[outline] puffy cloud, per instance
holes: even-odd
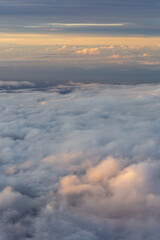
[[[114,49],[115,47],[112,45],[111,44],[108,48],[110,49]]]
[[[27,90],[11,92],[3,90],[0,96],[0,179],[0,209],[1,217],[0,224],[1,234],[0,239],[7,240],[23,240],[31,239],[35,240],[50,239],[78,240],[82,239],[89,240],[100,240],[109,239],[118,240],[122,239],[127,240],[157,240],[160,236],[159,224],[160,216],[159,206],[160,202],[160,192],[159,188],[160,180],[160,165],[159,160],[160,152],[159,148],[160,142],[159,120],[160,116],[160,85],[118,86],[94,84],[72,84],[65,86],[59,86],[44,92],[37,91],[31,92]]]
[[[21,193],[13,191],[13,189],[11,187],[7,186],[0,193],[0,211],[2,212],[6,210],[6,211],[10,211],[8,210],[13,209],[14,211],[23,212],[28,209],[30,210],[31,206],[30,205],[30,201],[28,197],[22,195]]]
[[[67,203],[70,207],[75,208],[88,215],[93,215],[109,219],[114,219],[128,221],[131,219],[137,220],[158,218],[159,214],[158,207],[160,203],[159,180],[160,164],[155,162],[146,162],[128,165],[124,167],[120,166],[119,160],[111,159],[109,158],[94,167],[88,169],[86,173],[77,177],[77,175],[70,175],[61,179],[61,186],[60,193],[63,197],[67,197]]]
[[[26,238],[32,236],[32,218],[37,210],[38,209],[36,209],[38,205],[34,203],[34,200],[27,196],[22,194],[21,193],[16,191],[9,186],[6,186],[0,193],[0,208],[1,220],[0,224],[1,230],[1,235],[2,239],[15,239],[15,237],[18,239],[28,239]],[[28,231],[28,228],[30,228],[30,231]]]
[[[76,54],[89,55],[95,55],[99,54],[99,53],[98,49],[99,50],[96,46],[96,48],[84,48],[76,51]]]
[[[149,57],[149,55],[145,53],[144,54],[140,54],[139,57]]]
[[[113,59],[119,59],[120,57],[120,55],[116,54],[113,55],[108,58]]]

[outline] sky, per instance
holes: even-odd
[[[84,1],[72,0],[61,0],[57,1],[49,0],[18,0],[12,1],[10,0],[0,1],[0,81],[28,81],[36,84],[36,87],[44,87],[67,83],[69,81],[89,83],[93,82],[118,84],[159,83],[160,67],[160,2],[156,0],[151,1],[147,0],[137,0],[133,1],[123,0],[88,0]]]
[[[154,0],[48,0],[0,0],[0,240],[160,240],[160,129],[159,125],[160,113],[160,0]]]

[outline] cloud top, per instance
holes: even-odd
[[[160,172],[159,158],[160,154],[159,147],[160,142],[159,129],[160,85],[118,86],[95,84],[70,83],[69,85],[62,85],[46,91],[38,91],[31,92],[27,90],[7,93],[3,91],[0,96],[0,167],[0,209],[1,219],[0,223],[1,235],[0,239],[7,240],[28,240],[54,239],[73,240],[102,240],[109,239],[118,240],[122,239],[127,240],[157,240],[160,236],[159,224],[160,216],[159,206],[160,202],[159,180]]]
[[[20,88],[30,88],[35,86],[34,83],[26,81],[0,81],[0,89],[4,88],[5,89]]]

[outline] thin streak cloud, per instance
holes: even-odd
[[[49,23],[49,25],[58,26],[63,26],[61,27],[67,26],[72,27],[91,26],[98,26],[96,27],[100,26],[98,27],[105,26],[123,26],[126,24],[124,23],[104,23],[100,24],[99,22],[99,24],[93,23]]]
[[[37,29],[42,28],[47,28],[51,27],[58,28],[83,28],[87,27],[88,29],[88,27],[92,28],[94,27],[98,28],[103,27],[121,27],[127,25],[127,23],[43,23],[45,24],[37,25],[27,25],[23,27],[26,28],[32,28],[34,29],[39,28]]]

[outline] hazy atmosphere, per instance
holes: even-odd
[[[0,240],[156,240],[160,240],[160,230],[159,226],[160,216],[160,131],[159,125],[160,113],[160,2],[156,0],[91,0],[0,0],[0,180]]]
[[[90,83],[93,82],[119,84],[125,83],[126,84],[159,82],[160,68],[160,2],[156,0],[151,1],[147,0],[137,0],[133,1],[123,0],[84,0],[80,1],[76,0],[62,0],[58,1],[54,0],[14,0],[0,0],[0,7],[0,80],[7,81],[30,81],[35,83],[37,87],[42,87],[66,83],[70,81]]]

